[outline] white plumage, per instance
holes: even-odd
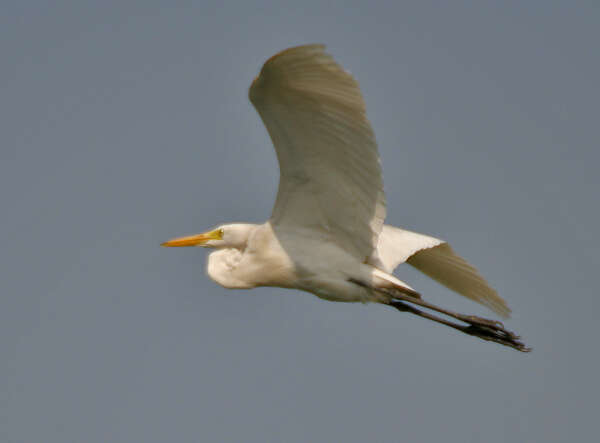
[[[357,82],[326,53],[322,45],[310,45],[286,50],[268,60],[250,87],[249,97],[262,119],[275,146],[280,168],[280,183],[271,221],[275,224],[325,230],[331,235],[330,239],[343,249],[362,257],[370,255],[377,242],[386,213],[382,176],[374,133],[366,116],[365,105]]]
[[[203,246],[217,249],[209,257],[207,274],[221,285],[231,288],[250,288],[258,286],[275,286],[305,290],[327,300],[353,302],[379,302],[430,318],[398,301],[413,302],[452,316],[470,324],[470,328],[450,325],[467,333],[519,348],[506,337],[489,337],[470,329],[484,327],[507,333],[487,320],[453,314],[420,301],[418,293],[391,274],[399,264],[406,262],[452,290],[488,307],[501,316],[508,316],[510,311],[506,304],[475,269],[456,253],[446,242],[432,237],[385,225],[386,205],[381,171],[375,138],[366,114],[365,106],[357,81],[326,53],[323,45],[306,45],[285,50],[269,58],[250,87],[249,96],[265,125],[275,148],[280,168],[280,183],[271,219],[260,225],[240,223],[223,225],[206,233],[173,239],[162,245],[169,246]]]

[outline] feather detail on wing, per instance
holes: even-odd
[[[478,271],[464,259],[455,253],[451,246],[447,242],[429,236],[386,225],[382,229],[376,254],[369,260],[374,266],[378,266],[390,274],[401,263],[406,262],[436,281],[459,294],[487,307],[502,317],[510,316],[510,310],[506,303],[488,283]]]
[[[289,227],[317,230],[331,241],[362,260],[373,253],[385,216],[385,199],[376,141],[366,114],[365,106],[357,81],[327,54],[322,45],[308,45],[288,49],[270,58],[250,87],[249,97],[264,122],[275,148],[280,168],[280,181],[276,200],[271,219],[274,228]]]

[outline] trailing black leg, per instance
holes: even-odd
[[[491,341],[513,348],[522,352],[529,352],[531,349],[521,342],[519,336],[510,331],[506,330],[501,322],[470,315],[459,314],[436,306],[421,299],[399,293],[392,294],[392,291],[382,290],[377,289],[395,298],[388,304],[401,311],[410,313],[448,326],[467,334],[478,337],[484,340]],[[466,323],[466,325],[456,323],[425,311],[419,310],[410,304],[415,304],[451,317]]]

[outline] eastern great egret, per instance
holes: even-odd
[[[327,54],[323,45],[305,45],[285,50],[268,59],[249,89],[249,97],[265,125],[275,148],[280,168],[280,181],[272,216],[263,224],[234,223],[221,225],[205,233],[168,240],[163,246],[198,246],[216,249],[208,257],[207,275],[226,288],[246,289],[263,286],[301,289],[331,301],[345,302],[380,303],[445,324],[468,334],[526,351],[518,336],[506,330],[500,322],[454,313],[423,301],[418,292],[391,274],[399,264],[406,262],[453,291],[484,305],[503,317],[508,317],[510,310],[505,302],[472,265],[456,254],[448,243],[439,239],[384,224],[386,206],[379,158],[374,134],[366,115],[365,105],[357,81]],[[456,323],[412,306],[417,305],[457,319],[466,324]]]

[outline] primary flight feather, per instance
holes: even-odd
[[[364,101],[357,81],[327,54],[323,45],[305,45],[284,50],[267,60],[249,89],[249,97],[266,127],[275,148],[280,168],[280,181],[272,216],[263,224],[236,223],[223,225],[205,233],[169,240],[163,246],[202,246],[216,249],[209,255],[207,271],[211,279],[228,288],[251,288],[259,286],[275,286],[305,290],[330,301],[382,303],[450,326],[463,332],[522,350],[529,350],[498,322],[454,313],[424,302],[416,291],[392,275],[397,265],[406,262],[450,289],[488,307],[501,316],[507,317],[510,311],[504,300],[489,285],[476,269],[455,253],[448,243],[432,237],[385,225],[386,206],[381,170],[374,133],[367,118]],[[451,316],[467,324],[460,325],[415,308],[414,304]]]

